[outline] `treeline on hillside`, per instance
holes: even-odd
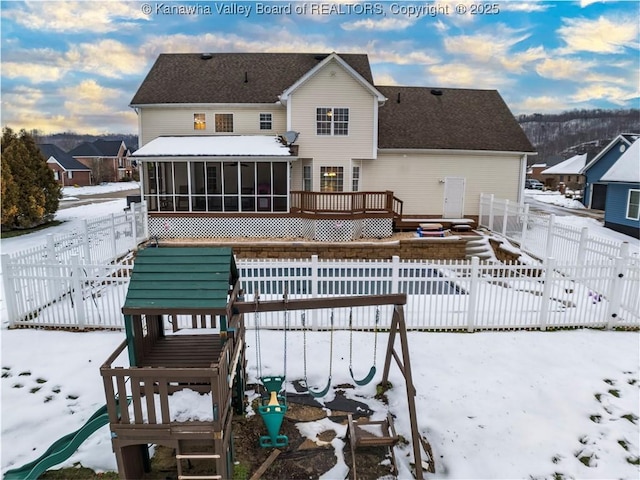
[[[1,148],[1,179],[0,192],[2,197],[0,222],[3,231],[30,228],[40,225],[51,220],[59,206],[60,188],[54,177],[54,172],[48,167],[33,137],[23,129],[17,134],[5,126],[2,133]]]
[[[521,115],[516,117],[527,136],[538,152],[538,157],[532,157],[531,162],[552,164],[567,158],[572,155],[598,151],[619,134],[624,133],[640,133],[640,109],[605,110],[600,108],[589,110],[576,110],[555,114],[539,114]]]
[[[134,134],[108,134],[98,135],[84,134],[72,132],[66,132],[51,134],[44,134],[36,130],[31,130],[30,133],[37,143],[42,144],[53,144],[67,152],[73,149],[84,142],[93,142],[98,139],[105,140],[123,140],[128,148],[134,151],[138,149],[138,136]]]

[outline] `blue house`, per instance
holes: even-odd
[[[626,149],[614,164],[601,176],[600,181],[606,185],[605,219],[605,226],[611,229],[640,239],[640,140],[637,140]]]
[[[585,176],[584,201],[585,206],[592,209],[605,210],[608,182],[603,182],[602,177],[617,161],[620,157],[640,136],[640,134],[633,134],[625,133],[619,135],[615,138],[582,169],[580,173]]]

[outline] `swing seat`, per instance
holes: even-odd
[[[313,390],[307,385],[307,391],[312,397],[316,398],[320,398],[326,396],[326,395],[329,391],[331,387],[331,377],[329,377],[329,378],[326,385],[325,386],[322,390]],[[306,379],[305,382],[306,384]]]
[[[259,406],[258,411],[262,418],[264,423],[267,428],[268,434],[260,437],[260,446],[263,448],[275,448],[286,447],[288,444],[288,437],[285,435],[280,435],[279,432],[281,425],[287,410],[287,406],[279,403],[273,404]]]
[[[363,386],[368,384],[372,381],[375,376],[376,372],[376,367],[372,366],[367,376],[360,380],[356,379],[354,375],[353,371],[351,367],[349,369],[351,377],[355,383],[359,386]]]
[[[285,381],[285,376],[267,376],[259,378],[265,388],[269,393],[274,392],[278,392],[281,390],[283,382]]]

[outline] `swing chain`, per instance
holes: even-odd
[[[332,376],[332,369],[333,351],[333,347],[334,325],[334,312],[332,308],[330,318],[330,352],[329,373],[329,380],[331,380]]]
[[[308,390],[307,377],[307,358],[306,351],[307,353],[306,336],[306,325],[305,312],[302,312],[301,316],[301,320],[303,333],[303,370],[305,382],[305,386]]]
[[[376,366],[377,354],[377,346],[378,328],[380,317],[380,308],[378,305],[376,308],[375,320],[374,333],[374,355],[373,364],[374,368]]]

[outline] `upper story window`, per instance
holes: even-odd
[[[349,125],[349,108],[320,107],[316,109],[316,131],[317,135],[323,135],[344,136],[348,135]]]
[[[234,132],[233,125],[233,114],[227,113],[215,113],[215,132]]]
[[[194,113],[194,130],[205,130],[206,128],[206,115],[203,113]]]
[[[260,120],[260,130],[272,130],[272,114],[270,113],[260,113],[259,122]]]

